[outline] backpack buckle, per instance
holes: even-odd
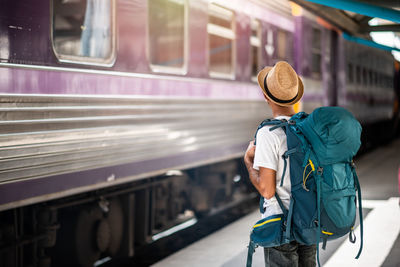
[[[296,125],[296,121],[292,120],[289,120],[288,123],[290,125]]]
[[[302,186],[304,190],[308,192],[309,190],[303,182]]]
[[[320,177],[323,173],[323,167],[318,167],[317,171],[317,175],[320,175]]]

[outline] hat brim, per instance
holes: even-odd
[[[298,79],[298,93],[296,98],[292,101],[288,103],[283,103],[277,102],[270,98],[266,92],[266,90],[264,86],[264,80],[265,78],[273,67],[269,66],[268,66],[264,68],[258,73],[257,78],[258,83],[262,90],[265,97],[272,102],[278,105],[283,106],[290,106],[296,104],[302,97],[304,93],[304,86],[302,81],[300,77],[297,75]]]

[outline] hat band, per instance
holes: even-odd
[[[268,97],[269,97],[274,101],[279,103],[286,104],[292,102],[298,97],[298,92],[295,97],[289,100],[283,100],[279,99],[272,95],[273,94],[269,91],[266,80],[267,78],[267,74],[264,79],[264,87],[266,94],[267,92]]]

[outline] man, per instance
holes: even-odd
[[[257,143],[254,147],[254,141],[250,142],[245,155],[244,160],[249,173],[250,180],[255,187],[264,198],[264,211],[262,218],[277,214],[283,213],[275,196],[275,192],[279,195],[285,207],[289,207],[291,187],[289,162],[284,174],[284,161],[282,157],[283,153],[287,151],[286,135],[281,128],[269,132],[270,126],[265,126],[258,131],[256,138]],[[288,119],[295,114],[293,105],[299,101],[303,95],[303,83],[294,70],[287,62],[280,61],[273,67],[266,67],[260,71],[257,78],[265,99],[272,111],[274,119]],[[265,266],[291,266],[289,267],[302,266],[307,267],[316,265],[315,254],[316,256],[316,245],[308,246],[295,241],[277,247],[269,248],[264,248]],[[283,183],[280,187],[281,179],[283,179]]]

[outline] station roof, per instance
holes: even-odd
[[[337,0],[333,1],[319,0],[290,0],[302,6],[305,9],[324,19],[341,30],[351,35],[361,38],[369,40],[373,39],[374,41],[387,46],[393,47],[395,57],[399,59],[400,37],[400,0]],[[391,37],[389,41],[382,40],[383,33],[390,33]]]
[[[333,1],[311,0],[291,0],[313,13],[325,19],[336,26],[340,29],[346,31],[351,34],[362,37],[362,36],[366,37],[370,32],[381,31],[389,31],[399,33],[400,31],[400,0],[347,0]],[[374,17],[379,18],[382,24],[376,25],[370,25],[369,23]]]

